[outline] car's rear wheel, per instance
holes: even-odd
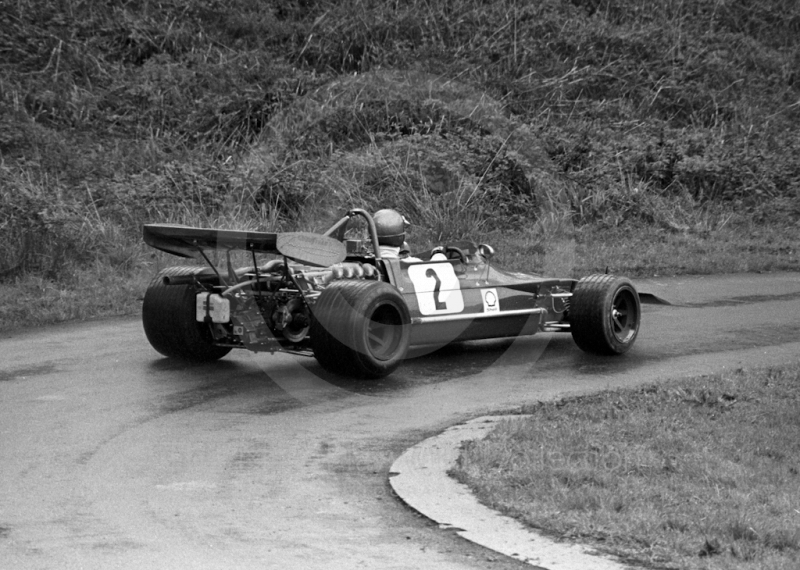
[[[167,279],[197,276],[204,272],[204,267],[170,267],[159,272],[150,283],[145,293],[142,312],[143,327],[148,340],[155,350],[167,357],[206,362],[221,358],[230,352],[231,348],[215,346],[209,325],[196,321],[196,290],[192,284],[166,284]]]
[[[628,279],[611,275],[597,274],[581,279],[573,292],[570,304],[569,314],[570,326],[573,338],[581,349],[588,352],[608,355],[621,354],[629,350],[637,337],[640,325],[641,309],[639,297],[633,285]]]
[[[408,309],[400,293],[392,286],[383,282],[358,280],[350,281],[344,280],[331,283],[322,293],[312,308],[311,342],[316,359],[327,370],[338,374],[371,378],[378,378],[386,376],[395,370],[406,356],[410,335],[410,318]]]

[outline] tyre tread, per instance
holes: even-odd
[[[362,316],[354,309],[371,297],[385,294],[398,296],[404,308],[405,305],[395,288],[386,283],[368,280],[334,281],[324,291],[312,309],[314,316],[312,320],[311,333],[312,344],[315,357],[326,370],[337,374],[376,378],[388,375],[397,367],[404,356],[407,345],[403,347],[401,357],[386,364],[377,365],[369,356],[351,347],[357,344],[356,338],[363,325]],[[407,309],[403,320],[409,321]]]
[[[607,316],[606,311],[611,293],[623,287],[628,286],[635,292],[633,286],[628,279],[608,274],[593,274],[580,280],[573,293],[570,310],[571,333],[575,342],[582,350],[592,353],[607,355],[619,354],[626,351],[632,344],[635,337],[625,346],[616,346],[612,340],[608,338],[605,329]],[[637,307],[637,319],[640,319],[640,309]]]

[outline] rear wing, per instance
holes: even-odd
[[[162,251],[182,257],[194,258],[204,250],[215,249],[227,251],[232,250],[244,250],[256,253],[268,253],[282,255],[304,264],[325,267],[342,262],[346,256],[346,246],[341,242],[332,238],[317,234],[301,232],[275,233],[251,231],[210,229],[168,224],[145,224],[143,228],[143,240],[149,245]]]
[[[279,253],[277,249],[277,233],[253,232],[234,230],[219,230],[167,224],[146,224],[143,228],[143,236],[145,243],[157,249],[182,257],[192,258],[197,256],[199,251],[211,249],[229,250],[233,249],[240,250],[254,251],[258,253]]]

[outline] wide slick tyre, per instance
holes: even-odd
[[[207,324],[198,322],[195,317],[196,303],[196,290],[191,284],[169,285],[165,284],[165,277],[182,277],[198,275],[204,270],[199,267],[171,267],[163,270],[156,275],[149,285],[145,293],[142,312],[143,327],[148,340],[155,350],[167,357],[203,362],[215,361],[229,353],[232,348],[214,346],[212,334]]]
[[[638,294],[632,283],[626,278],[603,274],[596,274],[581,279],[576,286],[571,299],[569,314],[572,336],[577,345],[586,352],[605,355],[616,355],[625,353],[632,347],[639,331],[641,316],[641,306]]]
[[[312,308],[311,343],[315,357],[324,369],[337,374],[368,378],[379,378],[387,376],[399,366],[407,354],[410,336],[410,315],[402,295],[393,287],[387,283],[375,281],[343,281],[332,282],[322,293]]]

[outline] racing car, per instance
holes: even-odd
[[[405,359],[410,347],[440,347],[456,341],[513,337],[544,332],[570,333],[580,349],[597,354],[620,355],[632,348],[640,327],[641,306],[638,292],[628,278],[599,273],[577,280],[506,271],[493,262],[493,246],[465,241],[451,243],[406,258],[385,256],[374,217],[362,208],[351,209],[325,233],[236,231],[147,223],[142,230],[145,242],[155,248],[185,258],[205,259],[206,266],[169,267],[159,272],[147,287],[143,303],[143,328],[152,347],[167,357],[209,362],[223,357],[233,349],[291,353],[314,357],[325,370],[340,375],[379,379],[392,373]],[[235,267],[233,253],[248,260],[244,267]],[[352,227],[363,227],[358,239],[352,239]]]

